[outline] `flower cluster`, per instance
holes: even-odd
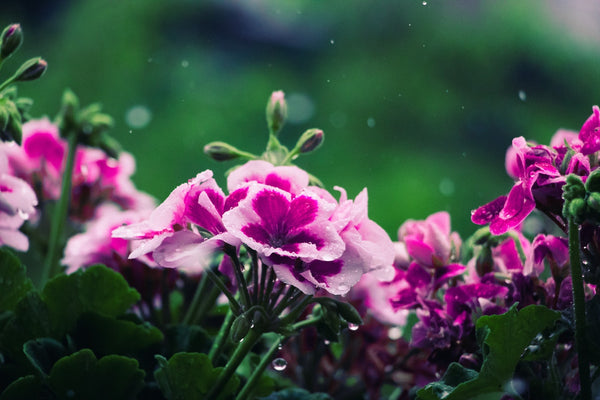
[[[513,139],[512,146],[507,152],[505,165],[508,174],[516,181],[510,192],[475,210],[472,215],[472,221],[477,224],[489,224],[492,234],[502,234],[513,228],[518,228],[527,216],[536,208],[548,216],[565,231],[566,224],[562,212],[563,203],[562,190],[568,174],[575,174],[585,181],[588,175],[599,166],[597,158],[592,156],[600,149],[600,109],[594,105],[592,115],[585,121],[579,133],[561,129],[555,133],[549,146],[529,143],[522,136]]]
[[[130,154],[123,152],[118,159],[111,158],[99,149],[84,146],[80,146],[76,149],[70,217],[80,221],[86,221],[91,219],[99,205],[106,202],[112,202],[124,209],[142,209],[152,207],[154,203],[151,197],[137,190],[130,179],[135,169],[135,161]],[[44,119],[27,121],[23,126],[22,146],[17,146],[14,142],[0,143],[0,151],[8,160],[8,173],[26,181],[34,188],[40,201],[57,200],[60,196],[61,181],[64,174],[67,147],[67,142],[59,136],[58,127],[45,117]]]
[[[216,252],[232,248],[237,252],[242,244],[255,251],[265,265],[272,267],[280,280],[297,288],[309,295],[321,288],[332,294],[345,294],[366,272],[373,272],[384,278],[391,270],[394,256],[392,243],[384,230],[368,218],[366,189],[353,200],[349,200],[342,188],[339,201],[323,189],[309,184],[309,174],[295,166],[276,166],[264,160],[251,160],[236,169],[228,176],[227,185],[229,194],[225,194],[215,181],[210,170],[199,173],[196,177],[179,186],[143,221],[113,230],[113,237],[138,241],[136,249],[129,255],[133,259],[149,253],[159,266],[181,269],[189,273],[198,273],[208,266]]]

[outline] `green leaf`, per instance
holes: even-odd
[[[165,339],[167,351],[167,354],[171,355],[180,352],[203,352],[208,353],[212,344],[212,340],[211,339],[204,329],[196,325],[182,325],[173,325],[166,328],[165,333]]]
[[[16,306],[13,314],[5,324],[0,335],[0,348],[4,351],[8,353],[11,357],[27,364],[25,357],[22,351],[22,347],[25,342],[31,339],[42,337],[56,337],[52,329],[50,317],[46,306],[36,291],[30,291],[22,298]]]
[[[48,282],[44,288],[42,296],[47,305],[55,327],[58,332],[68,332],[74,327],[79,316],[86,312],[92,312],[109,317],[115,317],[121,315],[140,299],[140,293],[129,287],[122,275],[102,265],[95,265],[84,270],[80,270],[70,275],[59,275]]]
[[[39,338],[27,341],[23,346],[23,351],[28,359],[41,376],[47,376],[55,362],[66,355],[67,355],[67,351],[63,345],[55,339],[49,338]]]
[[[4,248],[0,248],[0,312],[14,309],[19,300],[24,297],[27,292],[33,290],[33,285],[31,281],[27,276],[25,267],[21,263],[19,259],[10,251]]]
[[[480,372],[477,374],[465,369],[459,371],[457,366],[448,371],[440,382],[431,383],[417,393],[419,398],[425,400],[444,399],[448,400],[457,399],[500,399],[506,392],[506,385],[510,383],[517,365],[525,349],[539,333],[553,325],[561,314],[544,306],[530,305],[518,311],[515,304],[504,314],[500,315],[482,316],[475,322],[478,333],[482,332],[484,361]]]
[[[35,399],[41,398],[42,390],[42,384],[41,379],[33,375],[28,375],[19,378],[10,384],[0,395],[0,400],[12,400]]]
[[[161,331],[147,322],[138,324],[131,321],[118,319],[111,317],[107,317],[94,313],[84,313],[77,322],[76,328],[73,332],[72,337],[79,347],[84,347],[92,349],[98,355],[118,354],[123,355],[134,355],[141,351],[148,349],[161,343],[163,339],[163,335]]]
[[[138,366],[136,359],[115,355],[106,356],[98,360],[92,351],[88,349],[83,349],[78,352],[57,361],[52,369],[47,383],[59,399],[84,399],[89,400],[120,399],[133,399],[143,386],[145,373]]]
[[[223,368],[214,368],[210,360],[206,354],[200,353],[176,353],[168,361],[163,357],[157,354],[156,358],[159,364],[159,368],[154,373],[155,378],[164,396],[169,400],[184,400],[201,399],[211,388]],[[239,383],[239,377],[233,376],[226,387],[220,395],[224,397],[235,392]]]
[[[332,400],[332,397],[325,393],[311,393],[303,389],[295,388],[290,388],[275,392],[266,397],[262,397],[261,400]]]

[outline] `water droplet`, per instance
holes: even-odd
[[[422,4],[424,6],[426,6],[428,4],[427,1],[423,1]]]
[[[132,107],[127,111],[125,116],[126,122],[131,128],[141,129],[148,125],[152,118],[152,114],[150,110],[145,106],[141,105],[137,105]]]
[[[242,343],[243,342],[245,338],[241,338],[239,341],[239,343]]]
[[[285,359],[281,358],[275,358],[272,363],[273,369],[275,369],[277,371],[281,371],[285,370],[287,366],[287,362]]]
[[[410,23],[407,25],[410,27],[412,27],[412,24]]]
[[[129,133],[132,134],[133,134],[133,130],[129,130]]]
[[[336,43],[335,42],[334,39],[331,39],[330,41],[330,45],[331,43],[332,45]]]
[[[329,83],[332,81],[329,79],[326,80],[328,84]]]
[[[151,57],[150,56],[147,60],[148,63],[152,63],[153,62],[153,58]]]
[[[183,60],[181,61],[181,65],[183,68],[187,68],[189,65],[189,61],[187,60]]]
[[[348,329],[352,331],[354,331],[358,330],[359,326],[359,325],[351,323],[348,324]]]
[[[322,342],[326,345],[330,345],[328,344],[332,343],[328,340],[326,339]]]
[[[371,117],[369,118],[368,118],[367,122],[367,126],[371,128],[373,128],[375,125],[375,119]]]
[[[25,220],[29,219],[29,214],[22,210],[23,209],[19,209],[21,208],[17,209],[17,213],[19,217]]]
[[[465,108],[464,104],[463,106],[462,104],[461,109],[464,110]]]
[[[426,44],[422,44],[422,47],[425,48],[426,46]]]
[[[337,287],[338,291],[343,292],[347,292],[350,288],[349,286],[342,284]]]
[[[402,335],[402,329],[399,327],[390,327],[388,330],[388,338],[391,340],[395,340],[399,339]]]
[[[284,347],[283,346],[281,343],[277,346],[278,350],[280,350]]]
[[[286,102],[288,106],[288,110],[287,121],[291,123],[296,124],[307,122],[311,118],[312,118],[315,112],[315,106],[313,100],[307,95],[303,93],[291,93],[286,95]]]
[[[526,99],[526,95],[525,91],[521,90],[518,92],[518,96],[521,101],[525,101]]]

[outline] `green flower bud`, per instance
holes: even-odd
[[[489,245],[483,245],[480,252],[477,257],[475,262],[475,266],[477,274],[481,277],[490,272],[492,272],[494,264],[492,253],[491,249]]]
[[[322,130],[313,128],[306,131],[302,134],[298,141],[297,145],[296,145],[300,153],[308,153],[313,151],[317,149],[322,143],[324,139],[324,134]]]
[[[578,224],[582,224],[585,219],[587,209],[585,200],[580,198],[571,200],[568,207],[569,216]],[[567,205],[567,203],[564,204]]]
[[[363,321],[358,312],[351,304],[339,301],[336,303],[338,311],[341,317],[345,319],[349,323],[358,325],[362,325]]]
[[[231,327],[231,338],[234,343],[238,343],[245,338],[250,329],[251,325],[250,321],[247,318],[245,314],[241,314],[235,319]]]
[[[592,171],[588,177],[585,184],[585,188],[586,188],[588,192],[600,192],[600,170],[596,169],[596,170]]]
[[[287,104],[284,98],[284,91],[276,91],[272,93],[266,108],[266,117],[269,130],[274,134],[278,133],[283,126],[287,117]]]
[[[213,159],[217,161],[223,161],[230,160],[238,158],[240,154],[239,150],[232,146],[224,142],[216,141],[205,145],[204,149],[204,153]]]
[[[565,185],[563,187],[563,199],[568,201],[577,198],[584,198],[586,194],[586,190],[582,181],[580,177],[574,174],[571,174],[567,176]]]
[[[12,24],[4,29],[0,37],[0,59],[6,59],[11,55],[19,48],[22,43],[23,39],[23,33],[20,24]]]
[[[19,68],[15,74],[14,81],[29,81],[34,80],[39,78],[43,75],[47,68],[47,62],[40,57],[36,57],[27,61]]]

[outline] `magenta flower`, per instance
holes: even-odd
[[[174,189],[164,202],[153,211],[146,220],[113,230],[113,237],[140,241],[139,246],[130,253],[129,258],[134,259],[151,252],[154,260],[162,267],[176,267],[191,273],[199,272],[209,264],[215,251],[221,248],[225,242],[238,246],[240,242],[227,232],[221,220],[221,215],[227,210],[235,206],[245,195],[247,190],[243,187],[226,197],[212,177],[212,171],[206,170],[187,182]]]
[[[0,246],[6,245],[20,251],[27,251],[29,246],[28,238],[18,230],[23,223],[36,213],[37,198],[32,188],[24,181],[6,173],[7,167],[7,161],[0,152]]]
[[[227,186],[230,193],[243,186],[251,182],[259,183],[278,188],[288,192],[294,195],[298,194],[309,185],[309,174],[295,166],[275,166],[267,161],[259,160],[252,160],[237,168],[229,174],[227,181]]]

